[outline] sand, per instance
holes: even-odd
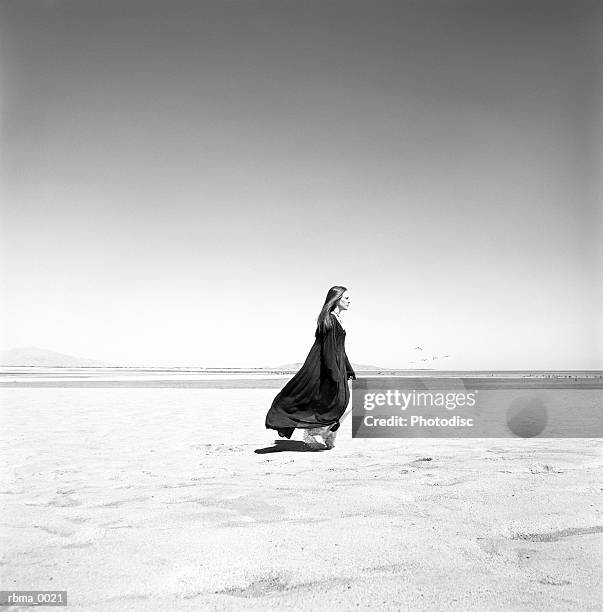
[[[2,408],[2,481],[0,488],[2,534],[1,589],[39,589],[68,590],[69,610],[314,610],[325,607],[337,610],[602,610],[601,567],[603,563],[602,440],[411,440],[351,439],[351,418],[343,422],[334,451],[309,452],[300,440],[274,442],[277,436],[263,428],[264,415],[275,393],[273,389],[16,389],[0,389]]]

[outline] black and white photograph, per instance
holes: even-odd
[[[603,2],[599,0],[0,0],[0,609],[64,608],[80,612],[145,611],[603,611]]]

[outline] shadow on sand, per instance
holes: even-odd
[[[281,452],[319,452],[327,449],[326,447],[320,448],[313,448],[309,446],[302,441],[290,440],[278,440],[274,440],[274,446],[254,450],[255,454],[263,454]]]

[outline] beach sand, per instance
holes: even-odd
[[[0,487],[2,534],[1,589],[67,589],[70,610],[313,610],[324,607],[339,610],[601,610],[601,568],[603,564],[603,441],[574,439],[414,440],[351,439],[351,417],[342,424],[334,451],[309,452],[300,440],[284,441],[262,427],[275,389],[13,389],[0,389],[2,409],[2,483]]]

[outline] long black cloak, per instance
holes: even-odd
[[[339,429],[339,420],[345,411],[349,400],[348,378],[357,378],[345,352],[345,331],[335,316],[331,315],[332,327],[322,334],[317,327],[315,341],[302,367],[275,398],[267,414],[265,423],[266,429],[276,429],[281,437],[290,438],[295,428],[311,428],[332,425],[331,431]]]

